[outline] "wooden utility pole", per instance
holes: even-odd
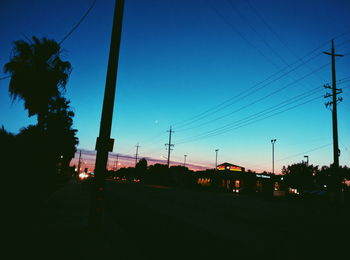
[[[332,90],[332,94],[327,93],[324,97],[326,98],[331,97],[332,97],[332,101],[326,103],[326,107],[332,105],[332,114],[333,136],[333,153],[334,161],[333,165],[337,170],[339,167],[339,154],[340,154],[338,142],[338,133],[337,112],[337,103],[338,101],[342,101],[342,98],[337,99],[337,94],[343,93],[342,92],[342,90],[336,88],[336,79],[335,58],[336,56],[340,57],[344,56],[339,54],[335,54],[334,44],[334,40],[332,40],[332,44],[331,53],[327,52],[323,52],[324,54],[331,55],[332,63],[332,87],[328,86],[330,85],[325,85],[324,87]]]
[[[138,157],[138,148],[140,147],[138,143],[135,147],[136,147],[135,161],[135,168],[136,168]]]
[[[97,152],[96,156],[95,169],[94,173],[95,175],[92,192],[91,202],[89,223],[92,227],[97,228],[101,226],[103,220],[104,210],[104,179],[106,171],[106,167],[108,158],[108,152],[113,151],[114,139],[110,138],[111,129],[116,85],[118,65],[119,53],[122,28],[122,24],[124,4],[124,0],[116,0],[115,5],[113,22],[111,39],[107,73],[102,112],[99,135],[97,139],[95,148]]]
[[[116,158],[115,167],[115,171],[119,170],[118,169],[118,162],[119,156],[117,153]]]
[[[174,144],[171,144],[171,139],[172,133],[175,131],[172,131],[172,127],[170,125],[170,130],[166,131],[169,132],[169,143],[165,145],[168,146],[168,152],[167,165],[169,169],[170,163],[170,153]]]

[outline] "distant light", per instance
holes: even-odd
[[[256,176],[260,178],[271,178],[271,177],[267,175],[257,174]]]
[[[289,187],[289,193],[295,194],[299,195],[299,193],[297,189],[294,189]]]
[[[89,177],[89,175],[85,173],[80,173],[79,176],[80,179],[85,179]]]
[[[328,186],[324,185],[325,188]]]
[[[281,180],[284,180],[284,177],[281,177]]]

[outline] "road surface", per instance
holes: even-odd
[[[350,229],[349,224],[350,215],[348,210],[329,205],[321,206],[317,203],[296,201],[283,198],[263,198],[225,193],[218,193],[206,191],[175,188],[154,185],[132,184],[125,184],[109,181],[106,185],[106,220],[105,249],[111,259],[229,259],[240,257],[247,259],[317,259],[327,258],[336,259],[349,256]]]

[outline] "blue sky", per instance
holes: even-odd
[[[126,0],[124,14],[123,29],[112,132],[112,138],[116,139],[113,153],[131,155],[135,154],[135,144],[140,143],[139,156],[163,159],[168,155],[164,145],[168,140],[167,131],[172,124],[174,130],[172,160],[183,162],[184,154],[188,155],[186,162],[212,168],[215,163],[215,149],[219,149],[218,162],[230,162],[257,171],[271,171],[272,150],[271,139],[277,139],[275,146],[275,168],[278,173],[283,165],[299,162],[308,154],[311,163],[317,165],[328,165],[333,162],[331,112],[325,108],[323,95],[327,92],[322,86],[331,81],[330,57],[321,53],[330,49],[331,39],[335,37],[336,53],[350,54],[350,2],[337,0],[309,1],[207,0],[180,1],[156,0]],[[65,59],[71,62],[73,70],[67,86],[66,96],[71,100],[75,113],[74,127],[78,129],[79,148],[93,150],[98,133],[106,75],[114,2],[110,0],[97,0],[93,9],[76,31],[62,44]],[[64,1],[29,1],[3,0],[0,4],[0,30],[2,34],[0,61],[1,68],[9,60],[13,41],[34,35],[60,41],[78,21],[93,2],[86,0]],[[339,87],[344,88],[338,114],[340,147],[341,151],[340,164],[350,166],[350,81],[346,81],[349,76],[350,55],[336,60],[337,76]],[[0,80],[0,124],[15,134],[20,128],[37,122],[35,117],[28,118],[21,101],[11,102],[8,92],[8,80]],[[208,137],[207,133],[217,129],[216,135]],[[223,133],[219,130],[225,126],[227,131]],[[284,106],[276,111],[277,104]]]

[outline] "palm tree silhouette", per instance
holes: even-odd
[[[61,91],[65,91],[65,87],[72,69],[70,62],[61,60],[61,47],[56,41],[43,38],[41,40],[34,36],[31,41],[28,42],[21,40],[14,42],[13,54],[9,62],[4,65],[4,72],[10,74],[11,78],[9,85],[9,91],[13,101],[18,98],[24,100],[24,105],[28,112],[29,117],[34,115],[38,115],[38,126],[44,127],[44,118],[47,113],[50,100],[60,95]]]

